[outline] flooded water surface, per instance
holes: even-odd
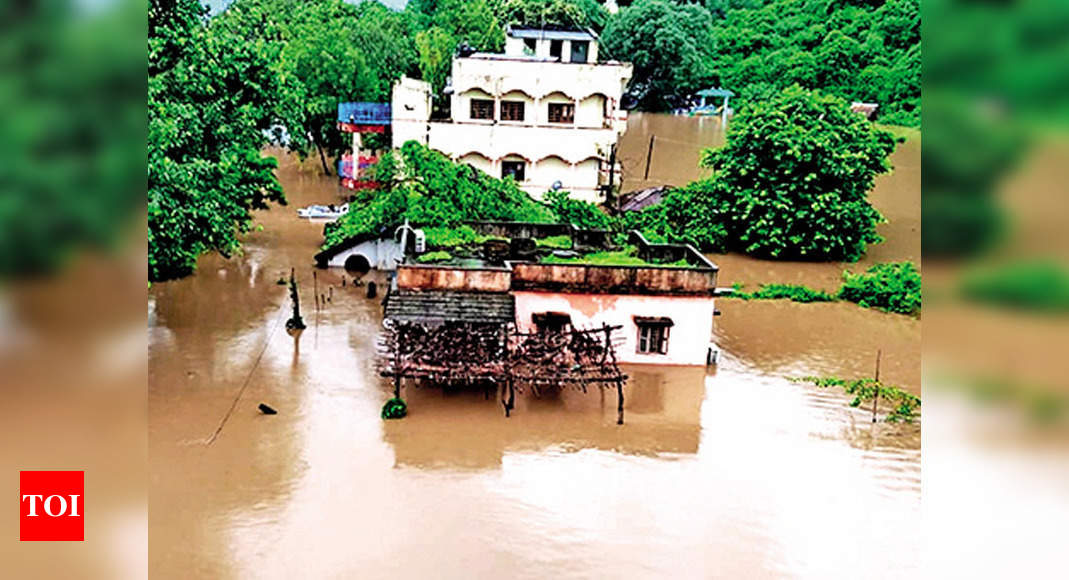
[[[569,391],[539,398],[521,392],[512,418],[505,418],[500,402],[477,391],[405,388],[409,417],[384,422],[378,415],[392,388],[372,371],[382,306],[340,271],[312,271],[312,257],[321,241],[322,225],[297,220],[296,207],[342,199],[334,181],[283,157],[279,173],[291,205],[256,214],[264,229],[249,236],[243,257],[205,257],[194,277],[152,286],[150,293],[150,573],[157,577],[268,578],[627,578],[900,577],[915,574],[920,504],[920,427],[870,423],[867,412],[851,408],[842,394],[791,382],[787,378],[811,374],[870,375],[879,348],[886,378],[919,393],[919,320],[837,304],[720,301],[715,329],[722,355],[717,368],[627,366],[626,425],[616,426],[616,393]],[[286,287],[276,283],[292,269],[297,273],[307,329],[295,339],[282,326],[290,311]],[[759,275],[736,273],[720,259],[724,280],[760,281]],[[279,410],[273,417],[256,411],[261,402]],[[329,297],[317,310],[314,290]],[[658,176],[674,170],[657,164]]]

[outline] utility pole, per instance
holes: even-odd
[[[652,154],[654,146],[655,135],[651,135],[649,142],[644,175],[644,180],[648,180],[649,173]]]
[[[606,192],[606,206],[612,207],[615,201],[616,213],[619,213],[619,199],[614,192],[614,183],[617,148],[617,143],[612,143],[610,150],[608,184]]]

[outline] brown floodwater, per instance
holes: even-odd
[[[870,423],[867,412],[851,408],[842,394],[788,381],[788,377],[812,374],[869,375],[878,348],[883,350],[883,376],[919,393],[920,321],[840,304],[720,301],[716,330],[722,353],[717,369],[628,366],[626,425],[615,426],[615,393],[566,391],[557,396],[518,395],[516,412],[506,420],[499,402],[479,392],[405,388],[410,414],[404,420],[385,422],[378,415],[392,388],[372,371],[382,308],[339,271],[319,271],[313,281],[312,257],[321,241],[321,226],[296,219],[296,206],[342,199],[335,183],[283,156],[279,175],[292,205],[255,214],[264,229],[248,236],[242,257],[204,257],[195,276],[152,286],[149,299],[150,574],[160,577],[558,578],[895,577],[915,575],[920,511],[920,427]],[[290,311],[286,288],[275,283],[292,268],[299,278],[306,330],[295,340],[281,326]],[[631,125],[658,126],[663,117],[633,115]],[[720,260],[725,281],[748,278]],[[677,138],[693,120],[670,119]],[[331,299],[316,309],[312,284]],[[261,401],[279,410],[274,417],[258,414]],[[658,175],[673,169],[657,164]]]

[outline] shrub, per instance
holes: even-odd
[[[429,246],[439,248],[446,248],[459,246],[475,242],[479,237],[475,230],[469,226],[463,224],[452,228],[446,227],[432,227],[423,229],[426,237],[426,242]]]
[[[384,405],[381,412],[382,419],[399,419],[405,417],[407,414],[407,405],[402,398],[390,398]]]
[[[555,249],[571,249],[573,244],[571,237],[567,235],[560,235],[558,236],[552,236],[535,240],[537,246]]]
[[[843,389],[844,393],[854,397],[849,404],[853,407],[860,407],[870,401],[883,401],[892,405],[891,411],[886,414],[884,420],[893,423],[903,422],[912,423],[917,417],[921,401],[919,397],[892,385],[886,385],[877,380],[870,378],[848,380],[837,377],[818,377],[810,376],[790,380],[794,382],[808,382],[822,388],[837,387]],[[876,411],[874,407],[872,419],[876,421]]]
[[[912,263],[908,262],[878,264],[869,268],[866,272],[856,274],[844,271],[844,282],[838,294],[839,298],[857,303],[862,306],[903,314],[914,314],[921,309],[921,276]]]
[[[786,299],[796,302],[804,303],[823,302],[832,302],[837,299],[826,292],[799,285],[781,284],[767,284],[761,286],[758,291],[752,293],[736,292],[733,296],[747,300],[756,299]]]
[[[453,257],[449,252],[443,251],[435,251],[433,252],[429,252],[421,255],[417,258],[417,262],[422,263],[442,262],[451,260]]]
[[[1013,308],[1044,311],[1069,311],[1069,271],[1056,262],[1050,261],[1031,261],[1004,266],[999,268],[976,271],[966,276],[961,288],[962,295],[969,300]]]
[[[656,243],[689,243],[704,251],[722,252],[727,250],[728,232],[724,215],[724,205],[710,194],[714,185],[711,180],[699,180],[684,187],[670,190],[661,203],[636,212],[627,212],[618,217],[617,228],[625,232],[635,229],[640,231],[650,241]]]
[[[546,192],[544,198],[547,206],[561,223],[569,223],[583,229],[606,229],[612,226],[612,220],[594,204],[584,201],[571,198],[568,192],[559,190]]]
[[[542,260],[543,263],[558,264],[586,264],[603,265],[626,266],[633,266],[650,265],[637,256],[637,248],[632,245],[621,250],[615,251],[605,251],[589,253],[584,255],[570,258],[561,258],[552,255],[548,256]]]

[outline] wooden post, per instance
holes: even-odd
[[[873,399],[872,414],[872,421],[874,424],[877,420],[877,405],[879,397],[879,391],[880,385],[879,381],[880,369],[880,363],[882,351],[878,350],[877,352],[875,374],[875,395]]]
[[[510,411],[514,408],[515,394],[513,381],[510,377],[507,381],[508,398],[504,406],[505,406],[506,418],[510,417]]]
[[[395,342],[394,364],[394,398],[400,398],[401,364],[401,351],[403,346],[402,333],[402,329],[398,328],[395,330],[396,344]]]
[[[622,379],[617,378],[616,382],[617,386],[618,398],[618,412],[617,425],[624,425],[624,396],[622,391],[623,383]]]
[[[654,145],[655,135],[651,135],[649,142],[644,175],[644,180],[648,180],[649,173],[652,154],[653,149]]]
[[[313,279],[314,295],[316,298],[316,309],[319,310],[319,297],[317,281],[317,272],[313,269]]]
[[[297,322],[301,321],[299,298],[295,276],[295,269],[291,268],[290,284],[291,296],[293,304],[293,319]],[[303,328],[303,323],[299,326]]]

